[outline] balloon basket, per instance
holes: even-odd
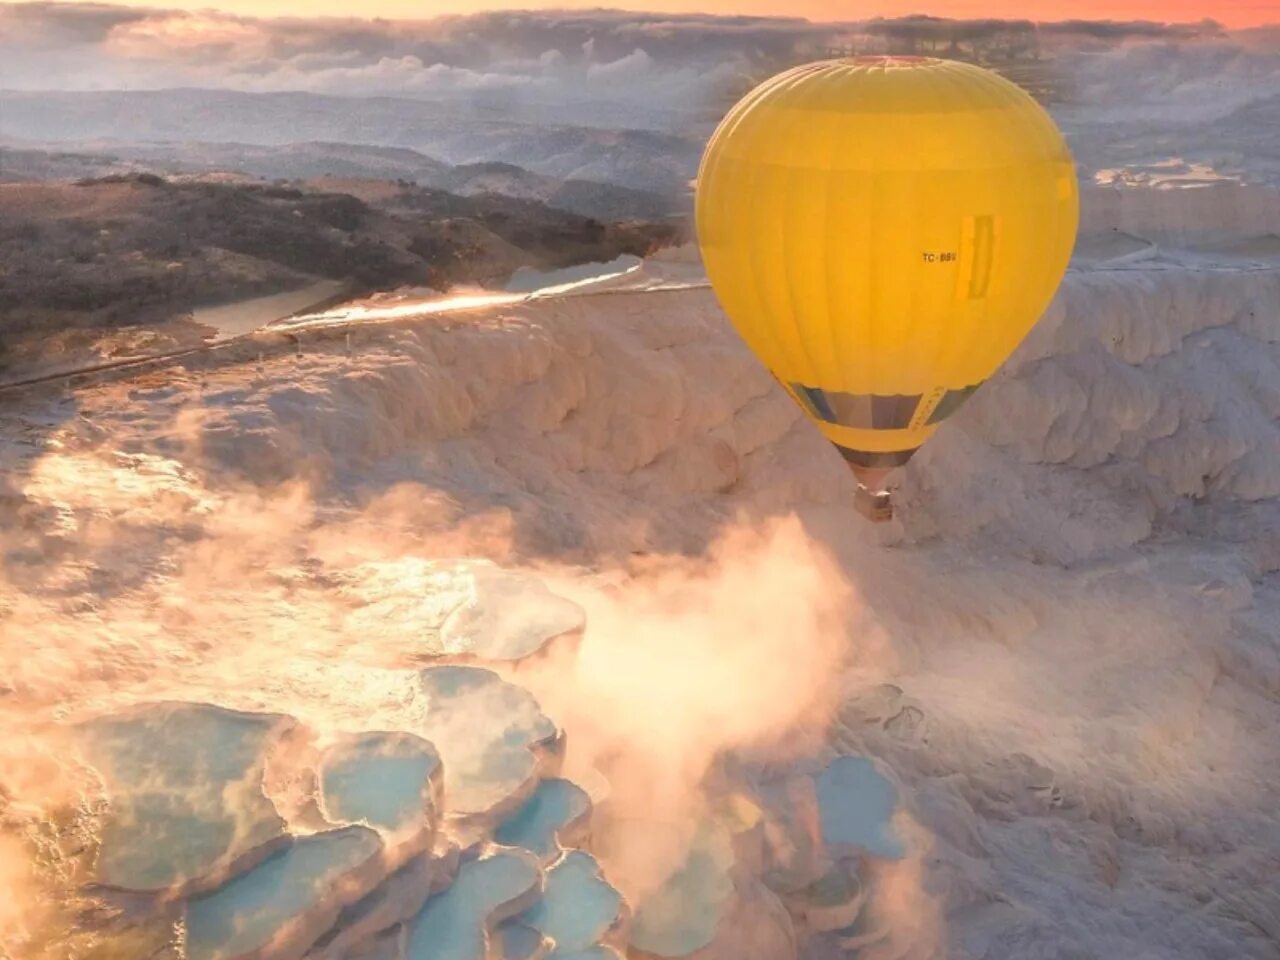
[[[857,511],[870,521],[880,523],[891,521],[894,516],[894,507],[891,493],[886,490],[873,491],[861,483],[857,483],[854,504]]]

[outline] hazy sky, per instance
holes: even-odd
[[[582,8],[612,6],[646,11],[795,16],[818,20],[842,20],[921,13],[953,17],[1020,17],[1038,20],[1085,19],[1193,21],[1211,17],[1233,28],[1280,22],[1280,0],[636,0],[614,4],[593,0],[554,0],[544,3],[509,0],[368,0],[355,4],[347,0],[179,0],[129,4],[192,9],[216,8],[248,15],[297,15],[420,18],[446,13],[471,13],[483,10]]]

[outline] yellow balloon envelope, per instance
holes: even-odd
[[[862,477],[876,475],[905,461],[1011,353],[1046,308],[1067,267],[1078,224],[1078,194],[1073,159],[1051,118],[1028,94],[996,74],[965,63],[928,58],[875,57],[816,62],[782,73],[754,89],[727,114],[708,144],[697,179],[697,233],[708,275],[721,304],[741,336]]]

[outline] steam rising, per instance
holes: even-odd
[[[835,705],[850,626],[857,622],[853,587],[793,518],[759,527],[734,527],[712,546],[705,560],[651,557],[638,575],[610,588],[590,589],[570,581],[559,582],[560,590],[585,606],[589,626],[581,649],[568,663],[552,661],[533,674],[520,675],[571,732],[569,770],[601,770],[609,781],[609,818],[619,831],[637,830],[638,836],[601,838],[602,846],[639,854],[614,867],[610,878],[638,900],[676,867],[682,846],[662,846],[652,834],[671,828],[687,842],[707,809],[715,762],[731,751],[777,761],[816,750]]]
[[[898,492],[906,520],[895,549],[876,546],[847,505],[848,472],[740,346],[705,289],[503,304],[454,324],[434,316],[357,330],[352,347],[315,331],[302,352],[191,365],[20,400],[4,413],[0,466],[0,920],[10,954],[63,960],[82,903],[72,895],[91,867],[101,790],[65,736],[72,723],[143,701],[174,698],[294,715],[322,747],[347,731],[419,729],[426,711],[416,676],[450,612],[472,595],[464,557],[532,572],[587,610],[586,633],[508,671],[568,733],[566,769],[600,799],[599,840],[610,876],[637,898],[673,869],[699,817],[742,800],[727,753],[773,773],[822,749],[878,758],[904,798],[908,860],[877,872],[872,912],[899,957],[945,942],[974,955],[1061,954],[1270,957],[1277,918],[1277,608],[1276,329],[1280,291],[1275,269],[1218,252],[1224,237],[1247,240],[1268,209],[1255,190],[1226,186],[1152,193],[1146,208],[1110,209],[1111,226],[1207,250],[1151,266],[1073,270],[1057,301],[1014,358],[914,460]],[[641,842],[655,820],[664,842]]]
[[[29,867],[58,811],[93,804],[93,777],[56,749],[62,724],[140,701],[180,699],[289,714],[301,718],[326,742],[345,729],[413,729],[420,709],[411,690],[422,638],[464,599],[466,583],[452,557],[519,562],[502,514],[465,517],[438,492],[406,482],[338,515],[301,480],[264,487],[201,475],[160,456],[117,452],[63,431],[47,451],[27,461],[21,489],[29,510],[41,515],[58,551],[8,567],[9,637],[1,654],[10,693],[0,704],[7,729],[0,795],[8,829],[0,850],[7,936],[22,944],[69,920],[60,912],[42,922],[36,905],[57,905],[86,874],[83,855],[58,852],[59,869],[33,883]],[[638,557],[627,570],[595,573],[561,565],[539,569],[556,591],[584,606],[589,626],[579,647],[562,647],[517,675],[556,722],[571,732],[567,774],[589,783],[605,775],[611,834],[600,836],[601,848],[620,851],[609,867],[623,891],[641,899],[674,870],[698,822],[718,801],[715,764],[730,751],[778,761],[816,750],[835,703],[857,609],[854,590],[830,558],[793,519],[731,525],[701,557]],[[191,463],[202,462],[209,411],[187,410],[175,421],[167,440]],[[6,545],[9,557],[20,557],[27,537],[17,532]],[[665,846],[645,837],[655,829],[670,831]]]

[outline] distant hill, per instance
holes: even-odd
[[[492,194],[536,200],[552,207],[599,218],[614,219],[659,217],[684,212],[687,205],[682,196],[671,197],[650,191],[636,190],[612,184],[580,179],[563,179],[537,174],[513,164],[498,162],[455,165],[429,181],[420,178],[419,182],[465,196]]]
[[[411,285],[445,288],[458,283],[493,283],[523,266],[550,269],[627,254],[644,255],[678,238],[679,228],[671,222],[631,221],[608,223],[549,207],[541,202],[487,194],[465,197],[401,182],[328,179],[306,187],[190,180],[173,182],[151,174],[122,174],[76,182],[0,183],[0,349],[51,337],[61,330],[165,323],[197,307],[308,286],[319,280],[342,280],[354,294]]]
[[[130,172],[136,169],[135,165],[114,155],[87,151],[77,145],[64,149],[40,149],[26,145],[18,146],[0,139],[0,183],[36,180],[65,180]]]
[[[147,91],[71,92],[0,91],[0,137],[57,143],[109,140],[133,143],[175,143],[190,142],[277,146],[301,142],[356,144],[414,150],[449,165],[491,162],[515,164],[536,173],[561,179],[601,182],[671,197],[681,195],[696,171],[705,132],[686,136],[635,129],[618,130],[573,125],[568,115],[562,125],[485,118],[484,111],[461,104],[379,97],[358,99],[302,93],[252,93],[191,89]]]
[[[317,141],[272,145],[208,142],[131,143],[119,141],[77,143],[77,149],[101,150],[117,157],[177,172],[235,171],[266,179],[305,179],[325,175],[377,179],[406,179],[424,182],[439,179],[451,169],[449,165],[413,149]]]
[[[11,140],[8,145],[0,141],[0,181],[70,179],[125,173],[194,174],[233,173],[256,179],[281,180],[311,180],[322,177],[405,181],[462,195],[489,193],[539,201],[573,213],[608,220],[661,217],[681,212],[687,204],[684,198],[595,181],[562,178],[533,172],[514,164],[492,161],[452,166],[412,149],[326,142],[303,142],[278,145],[196,142],[166,143],[131,143],[114,140],[79,141],[62,148]]]

